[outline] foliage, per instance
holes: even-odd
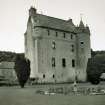
[[[100,73],[99,69],[100,71],[99,64],[97,64],[93,58],[91,59],[89,59],[87,67],[87,77],[88,81],[89,81],[93,84],[98,84],[99,82]]]
[[[30,73],[30,61],[24,57],[18,54],[17,55],[15,61],[15,69],[19,83],[22,88],[23,88],[29,77]]]
[[[0,51],[0,62],[5,61],[9,61],[10,62],[15,61],[15,60],[17,53],[13,52],[5,51]],[[22,56],[24,56],[24,54],[22,53],[19,54]]]
[[[92,57],[93,58],[89,59],[87,67],[87,77],[88,81],[89,81],[94,84],[98,84],[100,82],[100,78],[101,74],[105,72],[105,52],[102,51],[98,52],[100,51],[93,52],[92,50]]]

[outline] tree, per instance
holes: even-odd
[[[103,72],[105,72],[105,54],[100,53],[102,54],[99,53],[97,54],[93,57],[90,59],[89,59],[87,67],[87,77],[88,81],[89,81],[93,84],[98,84],[100,81],[100,77]]]
[[[23,88],[24,88],[25,83],[26,83],[29,78],[30,74],[30,61],[23,56],[22,56],[18,54],[17,55],[15,61],[15,69],[19,83],[22,89]]]
[[[98,84],[100,82],[99,77],[100,77],[100,73],[99,68],[100,70],[99,65],[100,64],[97,64],[95,60],[92,58],[93,59],[89,59],[87,67],[87,77],[88,81],[89,81],[93,84]]]

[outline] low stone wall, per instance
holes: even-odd
[[[39,91],[40,94],[40,92],[44,94],[45,93],[47,92],[48,94],[52,93],[51,94],[53,93],[58,94],[71,95],[75,94],[78,95],[102,95],[100,94],[105,95],[105,88],[101,87],[72,87],[74,86],[69,87],[63,86],[64,87],[60,86],[58,87],[50,87],[46,89],[41,88],[43,89],[38,89],[37,92]]]

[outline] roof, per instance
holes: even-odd
[[[54,29],[64,31],[76,33],[81,32],[91,33],[90,32],[89,28],[84,26],[83,22],[81,19],[79,27],[75,26],[72,21],[72,19],[66,20],[61,19],[53,17],[40,14],[39,15],[34,7],[31,7],[29,11],[29,18],[28,23],[30,23],[31,22],[34,28],[36,27],[40,27]]]
[[[79,27],[84,28],[85,27],[83,21],[81,19],[79,26]]]
[[[40,26],[47,27],[51,28],[56,29],[67,31],[73,32],[75,29],[75,25],[71,22],[73,21],[59,19],[57,18],[52,17],[40,14],[36,14],[36,15],[33,16],[35,17],[32,17],[34,21],[34,26]]]
[[[13,69],[15,65],[15,63],[13,62],[9,62],[3,61],[5,62],[0,62],[0,69]]]

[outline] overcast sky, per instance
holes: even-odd
[[[0,50],[18,52],[24,52],[24,34],[26,30],[26,26],[28,18],[28,9],[33,5],[36,7],[38,12],[43,14],[59,18],[63,19],[67,19],[72,18],[75,25],[79,24],[80,20],[80,14],[82,14],[82,19],[83,17],[84,24],[88,24],[90,28],[91,32],[91,48],[94,50],[105,50],[105,0],[0,0]]]

